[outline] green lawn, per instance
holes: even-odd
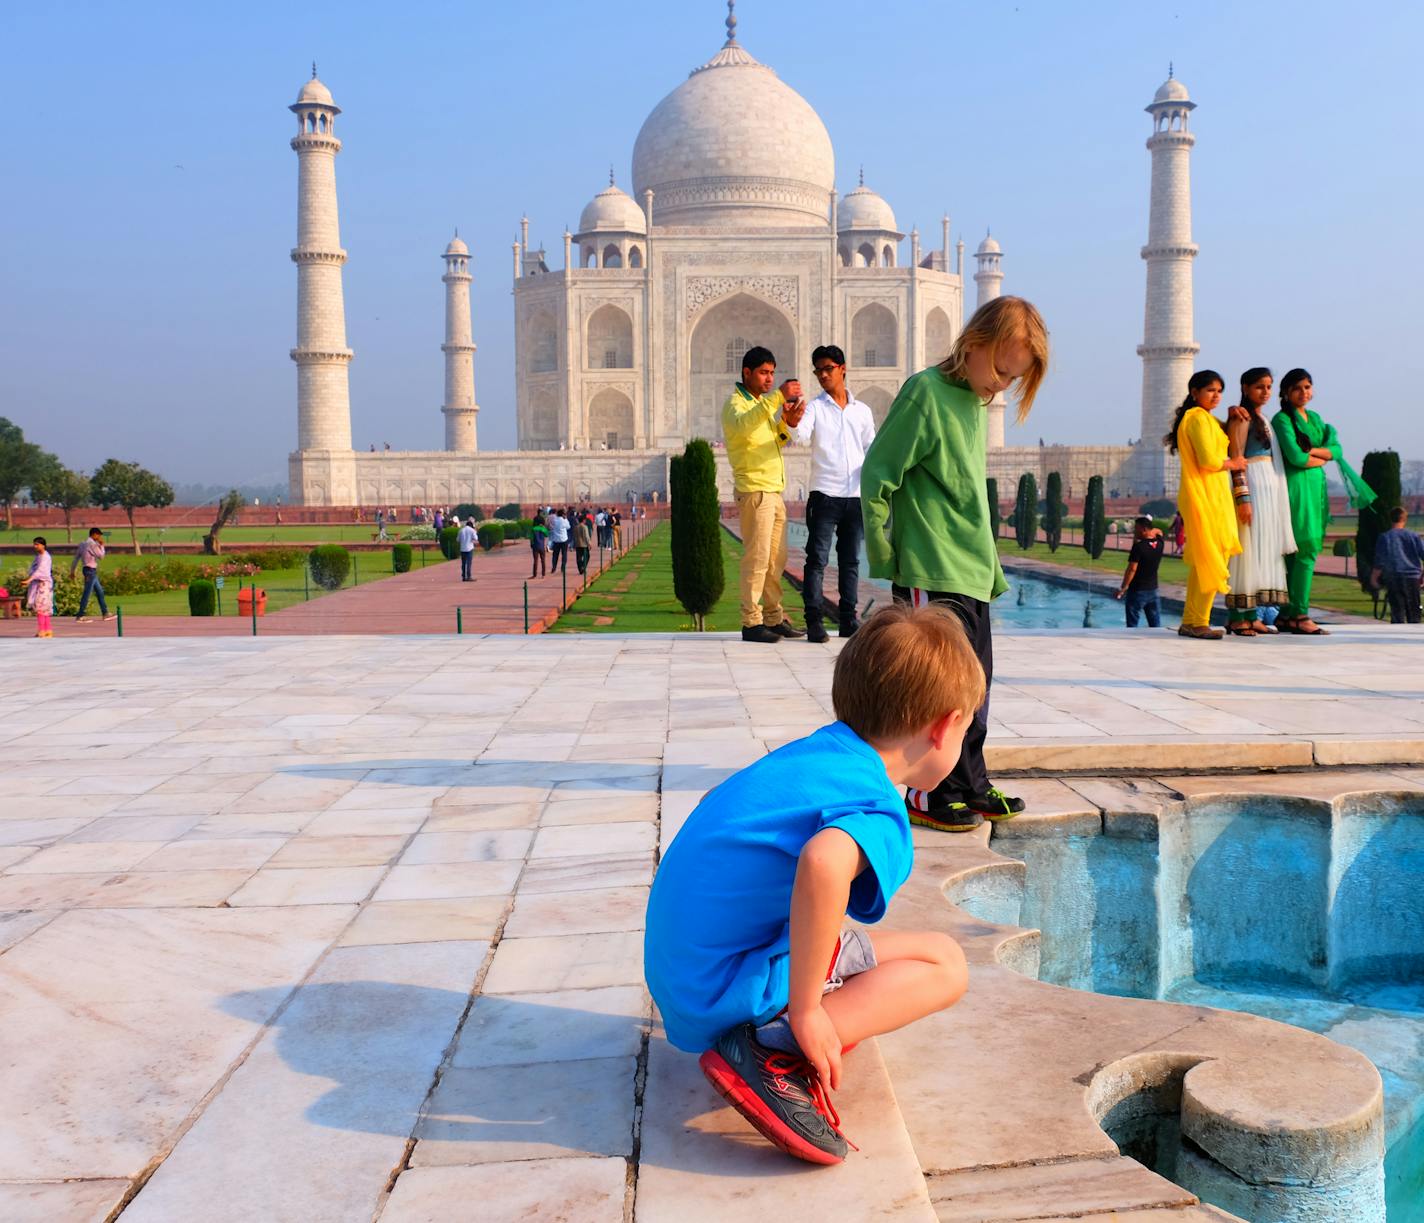
[[[259,544],[284,547],[330,543],[374,542],[377,531],[373,521],[360,524],[295,524],[247,526],[230,526],[221,531],[220,540],[226,544]],[[139,528],[137,534],[146,556],[150,547],[156,555],[160,544],[200,544],[211,524],[211,515],[192,524],[162,528],[150,527]],[[66,542],[63,527],[0,530],[0,544],[29,544],[36,534],[43,534],[56,553],[71,550],[87,535],[88,522],[76,513],[71,541]],[[129,547],[131,542],[130,530],[125,526],[105,527],[106,539],[111,545]],[[387,528],[388,538],[393,542],[411,529],[411,523],[403,522]]]
[[[659,522],[642,542],[630,550],[621,562],[590,584],[589,588],[560,618],[551,631],[605,633],[693,631],[692,619],[673,596],[670,525]],[[737,579],[741,555],[741,544],[722,530],[721,537],[725,584],[721,599],[705,619],[708,631],[735,631],[741,628]],[[795,596],[787,583],[787,594]]]
[[[1026,558],[1049,563],[1092,569],[1105,575],[1120,576],[1126,566],[1126,552],[1105,552],[1095,563],[1079,545],[1061,545],[1056,554],[1050,551],[1046,544],[1038,543],[1028,551],[1021,550],[1011,539],[999,539],[999,550],[1003,559]],[[1373,600],[1363,593],[1355,579],[1316,573],[1311,600],[1315,606],[1363,616],[1373,616]],[[1165,583],[1182,585],[1186,584],[1186,565],[1180,558],[1165,556],[1161,562],[1159,577]]]

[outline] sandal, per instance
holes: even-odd
[[[1308,617],[1302,617],[1291,622],[1287,631],[1297,635],[1329,635],[1328,631],[1316,624]],[[1307,628],[1301,626],[1308,623],[1313,627]]]
[[[1253,638],[1259,635],[1255,627],[1249,622],[1238,621],[1228,625],[1228,632],[1232,635],[1244,638]]]

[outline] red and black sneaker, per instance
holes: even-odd
[[[725,1033],[699,1060],[699,1066],[717,1092],[767,1139],[786,1153],[809,1162],[826,1165],[843,1163],[849,1145],[839,1130],[839,1118],[814,1069],[804,1058],[762,1045],[755,1038],[755,1026],[746,1023]]]
[[[1025,809],[1025,801],[1021,798],[1005,794],[997,787],[991,786],[984,794],[972,796],[967,800],[968,807],[990,821],[998,822],[1011,819]]]

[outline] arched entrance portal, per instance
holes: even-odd
[[[748,348],[759,345],[770,349],[776,357],[779,381],[797,374],[798,355],[793,329],[783,314],[769,304],[742,292],[712,306],[696,324],[690,339],[690,393],[686,419],[680,423],[687,438],[721,439],[720,411],[741,376],[740,361]],[[809,371],[801,371],[803,378],[809,378]]]
[[[620,391],[608,387],[598,391],[589,403],[588,412],[589,449],[598,450],[605,448],[609,450],[630,449],[634,447],[634,408],[630,399]]]

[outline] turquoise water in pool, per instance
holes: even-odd
[[[1106,994],[1163,999],[1247,1012],[1319,1032],[1368,1056],[1380,1071],[1385,1091],[1386,1143],[1384,1209],[1349,1192],[1336,1213],[1327,1199],[1309,1219],[1399,1223],[1424,1222],[1424,886],[1424,799],[1363,795],[1332,813],[1327,804],[1255,796],[1216,803],[1160,820],[1157,834],[1015,837],[1012,823],[995,828],[994,850],[1027,864],[1026,882],[1017,909],[1002,896],[959,902],[980,917],[1041,930],[1041,980]],[[1239,1182],[1207,1200],[1250,1219]]]
[[[1006,572],[1010,590],[991,605],[991,619],[994,629],[1002,631],[1124,627],[1122,605],[1111,597],[1116,585],[1115,578],[1105,578],[1102,588],[1089,592],[1081,589]],[[788,540],[794,547],[805,547],[806,525],[795,521],[788,523]],[[862,577],[885,592],[876,597],[877,604],[890,599],[890,583]],[[861,574],[868,575],[868,565],[861,549]],[[1179,617],[1174,613],[1167,613],[1174,625]],[[827,590],[834,597],[834,588]]]

